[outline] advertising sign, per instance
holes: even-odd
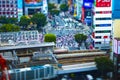
[[[92,8],[92,3],[90,2],[84,2],[83,5],[84,8]]]
[[[41,0],[25,0],[26,3],[36,3],[41,2]]]
[[[42,2],[44,1],[40,0],[24,0],[25,2],[25,6],[42,6],[43,3]]]
[[[18,0],[17,6],[18,8],[18,21],[20,21],[20,18],[23,14],[23,2],[20,0]]]
[[[82,12],[81,21],[84,22],[85,16],[85,10],[82,6]]]
[[[118,54],[120,54],[120,41],[118,41]]]
[[[117,41],[118,40],[114,39],[114,53],[118,54],[117,53]]]
[[[119,16],[120,12],[120,2],[117,1],[119,0],[112,0],[112,12],[113,10],[112,15],[112,19],[120,19],[120,14]]]
[[[94,0],[83,0],[83,7],[86,8],[92,8],[92,3],[93,5]]]
[[[111,0],[96,0],[96,7],[111,7]]]

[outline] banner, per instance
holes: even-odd
[[[96,0],[96,7],[111,7],[111,0]]]

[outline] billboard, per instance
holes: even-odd
[[[43,0],[24,0],[25,6],[31,7],[32,6],[42,6],[43,2]]]
[[[85,14],[85,10],[82,6],[82,12],[81,16],[81,20],[84,24]]]
[[[96,7],[111,7],[111,0],[96,0]]]
[[[83,7],[86,8],[92,8],[92,3],[93,5],[94,0],[83,0]]]
[[[115,38],[114,41],[114,53],[116,54],[120,54],[120,39],[119,38]]]
[[[120,2],[117,1],[119,0],[112,0],[112,12],[113,10],[112,15],[112,19],[120,19]]]
[[[37,3],[41,2],[41,0],[25,0],[25,3]]]
[[[84,2],[83,5],[84,8],[92,8],[92,3],[90,2]]]
[[[18,9],[18,20],[19,22],[20,18],[23,14],[23,2],[20,0],[18,0],[17,7],[18,7],[17,11]]]

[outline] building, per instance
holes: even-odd
[[[24,15],[33,15],[35,13],[42,13],[47,14],[48,13],[48,9],[47,0],[41,0],[43,1],[39,0],[24,0]]]
[[[92,27],[93,17],[93,6],[94,0],[83,0],[82,9],[82,15],[81,19],[83,19],[81,21],[87,25],[87,26]]]
[[[19,19],[22,15],[23,14],[22,7],[22,1],[20,0],[0,0],[0,16],[12,17],[17,18]]]
[[[40,12],[46,14],[48,13],[48,9],[47,0],[41,0],[43,1],[39,0],[0,0],[0,16],[12,17],[17,18],[18,18],[19,21],[20,19],[20,18],[23,14],[26,15],[31,15],[35,13]]]
[[[93,36],[92,34],[93,42],[93,46],[97,49],[103,49],[107,50],[105,49],[110,49],[110,44],[112,32],[112,3],[111,5],[112,0],[104,0],[106,1],[102,0],[96,0],[95,3],[93,10],[94,10],[93,21]]]
[[[113,49],[113,54],[114,68],[114,79],[116,80],[120,80],[120,29],[119,31],[120,23],[120,2],[119,4],[118,0],[113,0],[112,4],[113,8],[112,6],[112,12],[113,26],[113,46],[114,44]]]
[[[120,80],[120,38],[114,38],[113,42],[114,40],[113,44],[114,42],[113,51],[114,54],[113,54],[114,68],[114,74],[113,75],[115,76],[113,76],[115,80]]]
[[[115,19],[120,19],[120,2],[117,2],[120,0],[113,0],[112,3],[112,18]]]

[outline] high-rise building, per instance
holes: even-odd
[[[4,16],[9,17],[19,18],[22,14],[22,0],[0,0],[0,16]]]
[[[94,10],[93,25],[93,44],[96,49],[110,49],[110,44],[112,32],[112,3],[111,5],[112,1],[113,0],[96,0],[95,3],[94,7],[93,11]]]
[[[83,0],[82,9],[82,14],[81,21],[88,26],[91,27],[92,25],[93,19],[92,21],[93,17],[93,12],[92,14],[94,0]]]

